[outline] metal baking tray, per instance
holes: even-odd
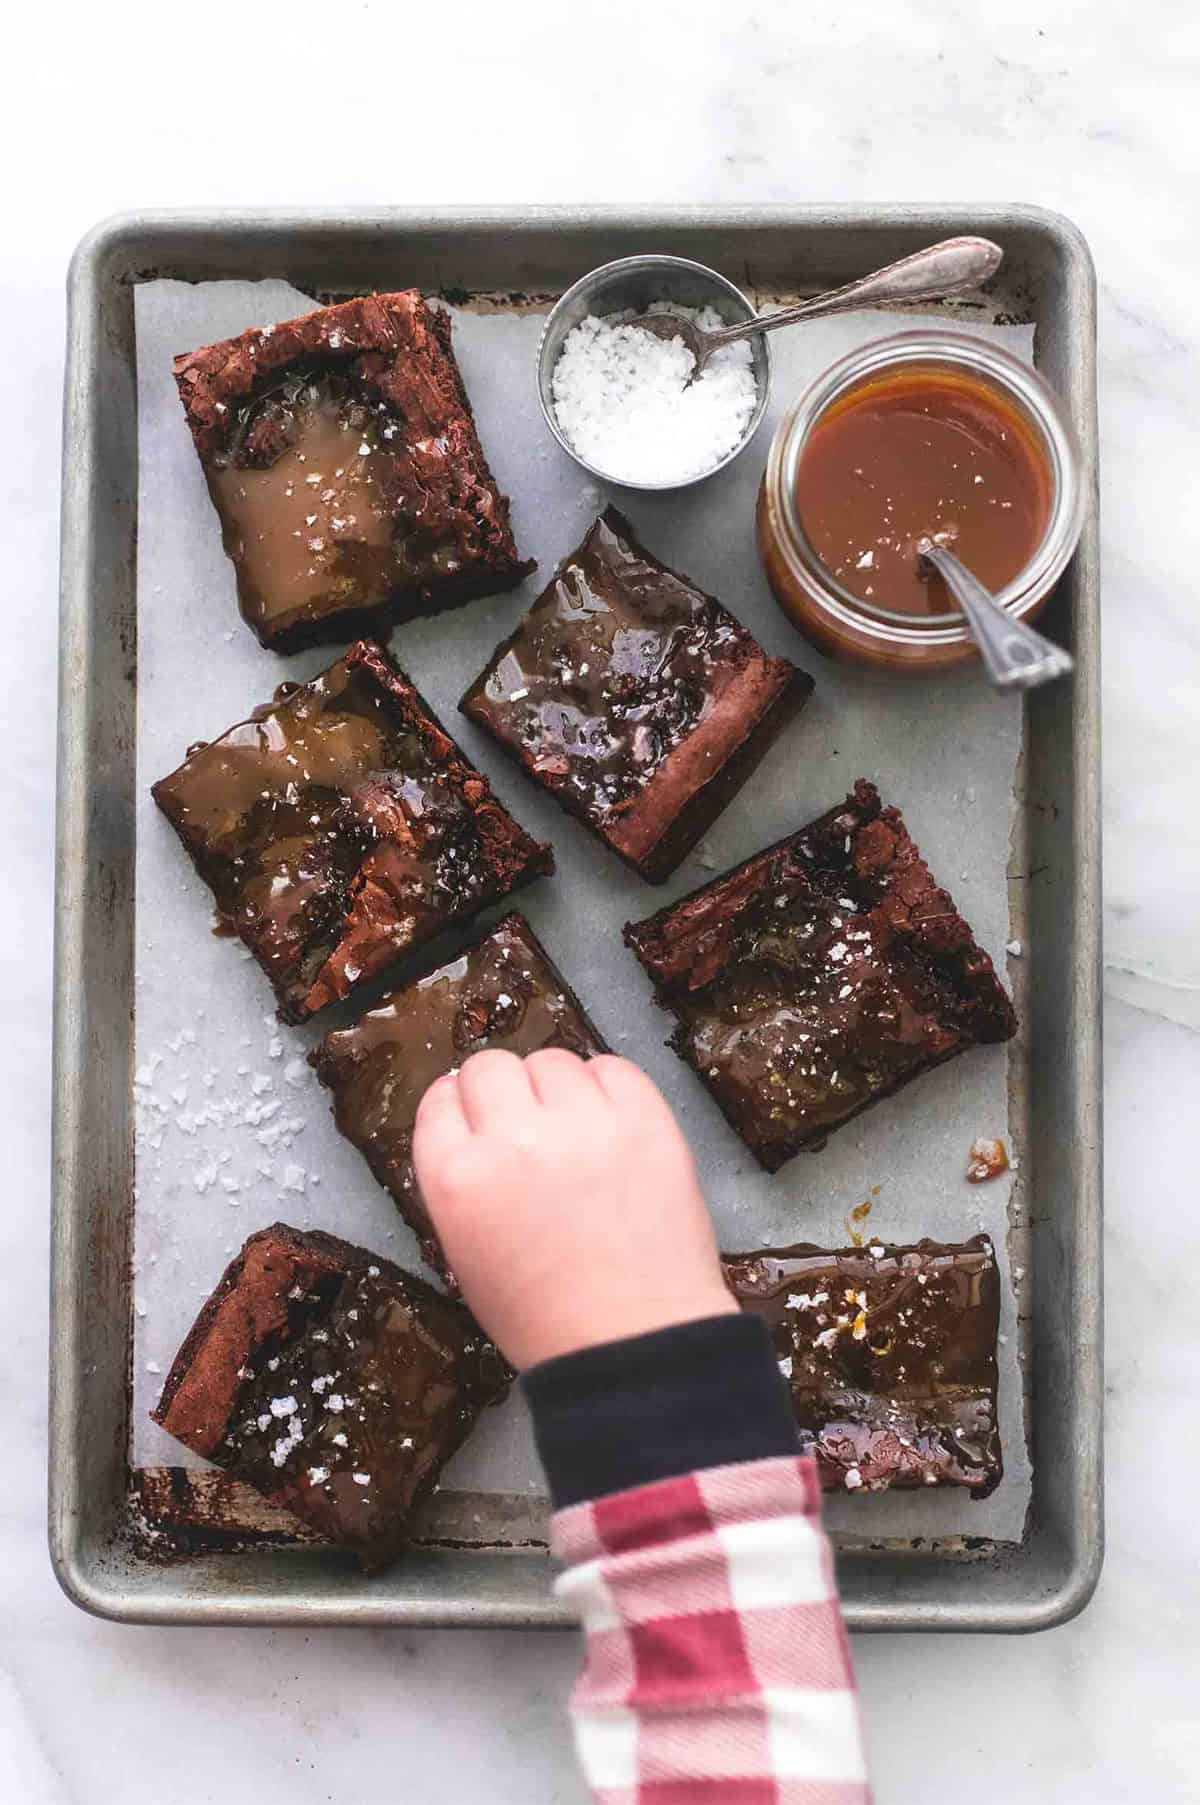
[[[1031,207],[947,206],[386,210],[131,214],[98,226],[81,244],[70,267],[63,479],[55,1009],[49,1535],[52,1563],[65,1592],[81,1607],[114,1620],[189,1623],[555,1625],[569,1621],[551,1594],[545,1548],[417,1546],[390,1572],[367,1580],[315,1547],[212,1549],[153,1559],[132,1525],[128,1461],[133,1157],[132,1114],[136,693],[137,425],[133,287],[139,280],[283,277],[318,295],[390,287],[553,295],[589,266],[650,248],[699,259],[760,293],[818,291],[950,234],[980,230],[1005,247],[998,308],[1036,323],[1036,360],[1066,401],[1084,446],[1091,498],[1080,546],[1046,617],[1051,632],[1074,650],[1076,679],[1035,693],[1025,701],[1019,815],[1012,856],[1014,920],[1027,945],[1021,1064],[1013,1083],[1022,1143],[1020,1251],[1033,1277],[1022,1295],[1034,1485],[1022,1543],[976,1547],[968,1536],[921,1549],[862,1543],[838,1550],[845,1616],[853,1629],[1034,1630],[1069,1619],[1091,1596],[1102,1560],[1099,625],[1094,273],[1085,240],[1066,219]]]

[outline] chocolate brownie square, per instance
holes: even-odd
[[[586,1057],[608,1050],[584,1009],[524,919],[514,911],[450,962],[392,993],[351,1027],[330,1032],[309,1057],[321,1080],[332,1092],[337,1127],[361,1152],[420,1240],[424,1259],[449,1278],[413,1168],[412,1137],[417,1107],[428,1085],[479,1050],[498,1047],[523,1055],[549,1047],[562,1047]]]
[[[362,641],[307,685],[281,685],[274,699],[210,744],[200,744],[174,773],[153,786],[153,793],[215,896],[220,920],[258,959],[276,991],[283,1020],[302,1021],[441,931],[554,867],[550,848],[529,838],[491,793],[486,779],[467,763],[409,681],[377,644]]]
[[[235,566],[240,610],[263,644],[283,651],[317,640],[348,640],[356,634],[513,587],[535,566],[520,559],[511,532],[508,503],[491,477],[451,346],[451,317],[411,290],[354,299],[176,357],[174,377],[220,521],[225,550]]]
[[[770,657],[718,601],[663,565],[638,543],[627,521],[611,507],[597,521],[461,701],[462,710],[495,737],[503,750],[648,881],[664,881],[744,783],[777,735],[812,692],[812,680],[784,659]]]
[[[881,1244],[830,1252],[810,1245],[724,1256],[727,1281],[743,1308],[764,1318],[793,1397],[803,1450],[815,1456],[824,1488],[869,1491],[939,1485],[961,1486],[980,1498],[994,1490],[1003,1472],[997,1417],[999,1280],[991,1242],[983,1234],[961,1245],[941,1245],[928,1239],[907,1247]]]
[[[646,921],[625,926],[625,937],[655,984],[659,1002],[678,1018],[669,1044],[694,1069],[763,1167],[773,1172],[797,1151],[819,1147],[838,1125],[973,1044],[1008,1040],[1016,1029],[1015,1013],[991,965],[946,891],[937,886],[895,807],[884,807],[873,784],[860,780],[843,804]]]
[[[400,1553],[414,1507],[434,1488],[440,1470],[469,1434],[481,1410],[504,1396],[511,1374],[466,1309],[379,1257],[324,1233],[277,1224],[250,1237],[204,1306],[171,1368],[153,1418],[182,1443],[292,1512],[324,1537],[352,1550],[368,1570],[383,1567]]]

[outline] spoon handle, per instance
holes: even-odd
[[[965,615],[990,680],[997,688],[1032,688],[1072,671],[1073,661],[1069,654],[999,606],[991,593],[955,555],[926,539],[919,547],[920,555],[937,569]]]
[[[976,287],[997,271],[1003,255],[1000,247],[983,237],[961,236],[939,242],[849,284],[771,314],[757,316],[754,320],[705,333],[706,351],[758,332],[772,331],[798,321],[848,311],[869,305],[934,300]]]

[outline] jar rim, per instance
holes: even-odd
[[[802,527],[797,505],[799,460],[812,430],[836,400],[861,381],[892,367],[925,364],[970,371],[999,386],[1028,420],[1044,450],[1051,483],[1051,505],[1041,541],[1021,571],[996,596],[997,603],[1017,618],[1032,610],[1060,577],[1078,542],[1085,510],[1081,455],[1076,435],[1054,391],[1035,369],[988,339],[949,330],[916,329],[868,342],[839,358],[811,382],[780,424],[770,450],[766,477],[784,532],[780,549],[811,600],[835,621],[885,642],[915,645],[943,645],[969,642],[970,634],[960,610],[918,618],[882,608],[844,588],[818,557]]]

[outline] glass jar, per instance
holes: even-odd
[[[918,674],[967,663],[978,656],[960,611],[918,616],[891,611],[849,592],[818,558],[801,526],[796,499],[799,465],[808,437],[829,408],[854,387],[904,367],[959,373],[999,390],[998,401],[1021,414],[1043,454],[1050,481],[1050,506],[1041,542],[1023,569],[995,598],[1014,615],[1031,621],[1044,605],[1074,551],[1083,523],[1085,500],[1078,442],[1059,402],[1045,381],[1032,369],[990,341],[960,333],[921,330],[875,341],[844,356],[815,380],[779,425],[772,443],[758,499],[757,526],[760,552],[771,589],[789,620],[822,652],[842,660]]]

